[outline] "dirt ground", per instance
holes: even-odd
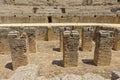
[[[57,41],[39,41],[41,42],[37,42],[37,53],[27,53],[28,57],[28,60],[30,64],[35,64],[39,66],[40,70],[40,74],[41,76],[52,77],[62,74],[68,74],[72,73],[75,74],[82,75],[86,73],[93,72],[91,73],[99,74],[104,77],[106,78],[110,78],[111,71],[116,70],[116,71],[120,71],[120,51],[112,51],[112,58],[111,65],[109,66],[95,66],[93,63],[94,50],[91,52],[87,52],[79,51],[79,60],[78,67],[74,67],[64,68],[62,64],[63,54],[62,52],[59,52],[59,42]],[[0,79],[5,79],[10,78],[10,77],[14,72],[15,71],[11,70],[11,60],[12,62],[10,53],[9,55],[2,55],[1,53],[0,58]]]

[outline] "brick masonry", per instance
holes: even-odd
[[[35,27],[25,27],[24,30],[27,34],[28,44],[29,52],[32,53],[36,53],[36,37],[35,33],[36,35],[36,31]]]
[[[36,40],[39,41],[47,41],[48,39],[48,27],[46,26],[47,27],[44,26],[42,27],[36,27]]]
[[[74,31],[70,31],[66,30],[65,32],[64,30],[63,37],[63,59],[64,67],[74,67],[78,65],[78,51],[79,47],[78,49],[79,43],[79,33],[78,32],[73,30]]]
[[[120,28],[117,28],[115,31],[114,36],[115,36],[113,48],[114,50],[119,51],[120,49]]]
[[[62,27],[58,28],[60,29],[60,51],[63,52],[63,35],[64,31],[69,30],[71,31],[73,29],[72,26],[68,26],[70,27],[67,26],[66,27]]]
[[[28,63],[27,57],[25,53],[26,53],[26,47],[27,43],[26,45],[26,39],[24,38],[20,38],[20,36],[19,32],[15,31],[11,31],[8,35],[9,39],[9,41],[11,52],[12,63],[13,69],[14,70],[21,66],[27,65]]]
[[[92,51],[93,47],[93,38],[94,28],[92,27],[83,27],[82,30],[82,50],[85,51]]]
[[[1,27],[0,30],[0,54],[9,54],[10,52],[10,50],[8,38],[8,34],[10,30],[10,28]]]
[[[114,38],[113,34],[115,33],[113,31],[101,30],[97,33],[96,44],[94,55],[94,63],[99,66],[106,66],[110,65],[111,61],[112,54],[111,51],[113,44]]]

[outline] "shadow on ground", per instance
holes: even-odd
[[[53,52],[54,51],[60,52],[60,48],[53,48]]]
[[[55,60],[51,63],[54,65],[56,65],[61,67],[65,66],[63,64],[63,60]]]
[[[89,65],[94,65],[95,66],[93,59],[82,59],[82,62]]]
[[[12,62],[8,63],[5,65],[5,68],[7,68],[11,70],[13,70]]]

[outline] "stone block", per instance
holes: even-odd
[[[93,38],[94,28],[92,27],[83,27],[82,30],[82,50],[85,51],[92,51],[93,45],[93,40],[92,36]]]
[[[111,58],[112,54],[111,51],[114,39],[113,33],[115,33],[113,31],[101,30],[97,33],[96,45],[94,55],[94,63],[99,66],[109,66],[111,62]]]
[[[46,26],[41,27],[40,25],[40,27],[36,27],[36,40],[39,41],[47,41],[48,39],[48,27]]]
[[[60,36],[59,38],[60,34],[59,26],[55,26],[53,27],[48,27],[48,41],[51,41],[56,40],[56,41],[60,40]]]
[[[115,30],[114,36],[115,38],[114,37],[114,42],[113,49],[117,51],[120,50],[120,28],[119,28]]]
[[[0,54],[9,54],[10,52],[10,50],[8,38],[8,34],[10,30],[10,29],[6,27],[6,28],[1,27],[0,30]]]
[[[25,27],[24,30],[26,32],[27,36],[28,44],[29,52],[32,53],[36,53],[36,34],[35,36],[36,32],[36,29],[33,27]]]
[[[74,67],[78,65],[78,53],[79,47],[78,49],[79,43],[79,33],[78,32],[73,30],[71,31],[66,30],[65,32],[64,30],[63,37],[63,59],[64,67]]]
[[[72,31],[71,30],[75,29],[75,27],[71,26],[68,27],[67,25],[66,27],[62,27],[58,28],[60,29],[60,51],[63,52],[63,35],[64,31],[68,30]]]
[[[25,53],[26,53],[26,39],[24,38],[20,38],[20,36],[19,32],[15,31],[11,31],[8,35],[9,39],[9,41],[11,52],[12,63],[13,69],[14,70],[21,66],[27,65],[28,63],[27,57]]]

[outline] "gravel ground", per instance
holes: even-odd
[[[61,74],[68,74],[72,73],[73,74],[82,75],[86,73],[93,73],[98,74],[106,78],[110,78],[111,76],[111,71],[120,71],[120,51],[112,51],[112,61],[110,66],[95,66],[92,61],[93,60],[94,52],[95,51],[89,52],[85,52],[79,51],[79,60],[78,67],[73,67],[65,68],[62,66],[62,62],[63,56],[62,52],[59,52],[59,42],[57,41],[41,41],[36,43],[38,44],[37,47],[37,53],[27,53],[28,55],[29,63],[31,64],[35,64],[39,66],[40,71],[40,75],[43,76],[49,77],[53,77],[57,76]],[[0,79],[5,79],[10,78],[10,76],[15,72],[11,70],[11,55],[0,55]]]

